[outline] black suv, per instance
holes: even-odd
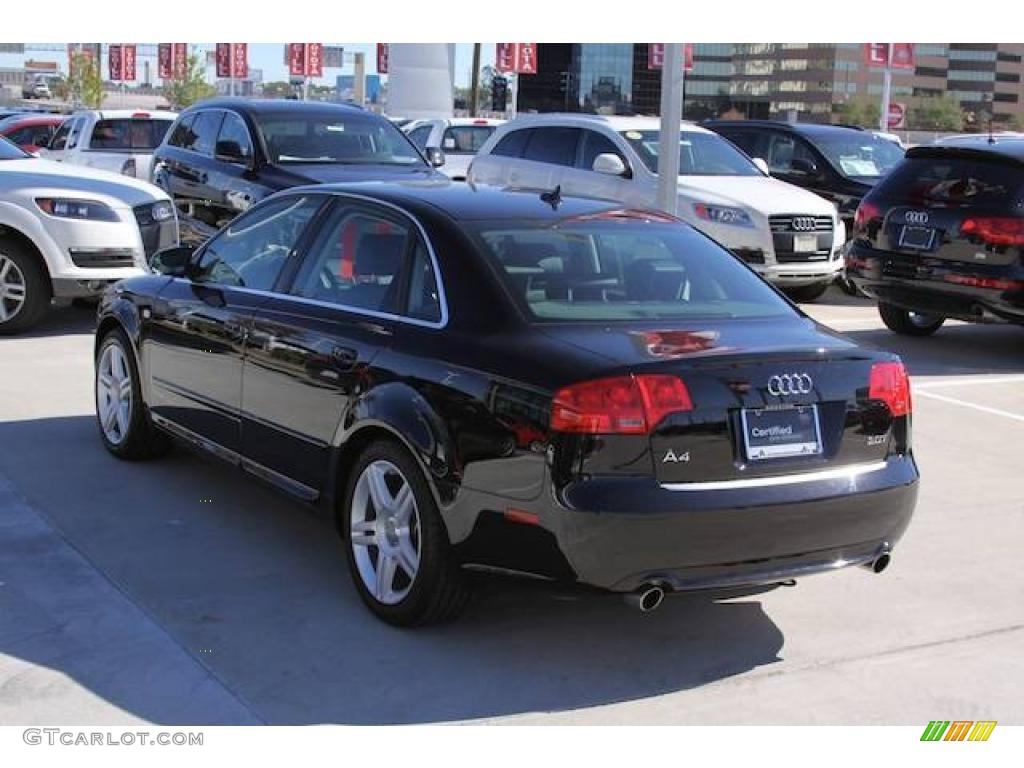
[[[772,176],[814,192],[835,203],[849,233],[857,205],[874,184],[902,159],[904,152],[898,145],[869,131],[844,126],[790,123],[762,120],[740,120],[730,121],[712,120],[701,124],[730,140],[752,157],[764,159]]]
[[[1024,324],[1024,214],[1024,139],[997,140],[980,137],[948,144],[916,147],[908,151],[905,159],[865,197],[857,211],[846,263],[847,275],[859,289],[879,301],[880,316],[891,330],[905,335],[924,336],[935,332],[947,317],[974,322],[1007,322]]]
[[[302,184],[345,181],[443,178],[396,126],[385,119],[355,106],[290,100],[259,100],[220,99],[201,102],[183,111],[154,154],[150,180],[168,192],[189,219],[218,228],[273,192]]]

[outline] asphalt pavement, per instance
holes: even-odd
[[[857,340],[900,352],[914,379],[914,435],[922,482],[916,516],[884,575],[851,568],[752,597],[721,602],[698,596],[672,597],[655,613],[643,615],[613,597],[552,592],[519,583],[488,582],[462,620],[445,626],[405,631],[382,625],[365,610],[351,585],[340,544],[326,521],[239,472],[181,450],[153,463],[121,463],[103,451],[93,417],[91,310],[62,308],[31,334],[0,340],[0,724],[430,723],[467,720],[511,723],[852,724],[924,725],[930,720],[974,719],[1024,724],[1020,649],[1024,641],[1024,584],[1019,565],[1024,534],[1024,497],[1020,484],[1024,421],[1024,329],[951,324],[931,339],[900,339],[883,328],[871,304],[833,291],[806,310]]]

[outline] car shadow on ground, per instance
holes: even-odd
[[[858,343],[894,352],[900,355],[912,376],[1008,374],[1024,373],[1024,328],[1015,326],[974,324],[946,324],[932,336],[920,338],[897,335],[885,328],[865,330],[843,330],[842,334]]]
[[[0,445],[17,447],[0,453],[0,472],[78,552],[227,688],[259,719],[269,723],[424,723],[580,708],[645,698],[700,686],[778,661],[784,637],[755,596],[720,602],[705,596],[675,596],[654,613],[642,614],[614,596],[544,591],[524,584],[485,579],[468,611],[453,624],[404,631],[380,623],[366,611],[350,582],[341,546],[330,524],[242,473],[179,449],[161,460],[139,463],[118,462],[103,451],[92,416],[0,423]],[[165,723],[223,722],[223,715],[193,708],[188,700],[162,695],[167,686],[151,678],[159,660],[102,659],[106,649],[60,644],[72,634],[71,617],[50,614],[45,623],[59,628],[29,642],[7,641],[11,634],[0,631],[0,653],[55,669],[120,708],[146,720]],[[16,593],[18,574],[7,573],[1,599]],[[21,600],[20,614],[30,615],[35,607]]]
[[[46,313],[38,324],[9,338],[22,339],[27,339],[79,334],[92,334],[96,327],[96,304],[77,303],[58,306],[54,306]],[[0,335],[0,339],[7,338]]]

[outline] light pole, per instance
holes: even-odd
[[[658,158],[658,184],[657,207],[671,215],[676,215],[678,210],[678,186],[680,143],[684,77],[684,44],[665,43],[661,87],[661,119]]]

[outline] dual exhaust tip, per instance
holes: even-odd
[[[649,613],[660,607],[663,602],[666,593],[664,588],[658,585],[650,584],[642,587],[636,591],[625,596],[625,602],[644,613]],[[890,565],[892,558],[890,551],[884,551],[873,560],[860,565],[875,574],[880,574]],[[794,582],[782,582],[787,586],[791,586]]]

